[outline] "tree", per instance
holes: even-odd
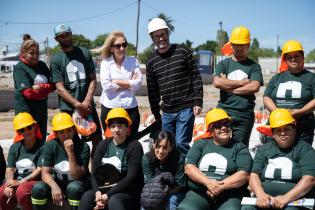
[[[180,45],[189,49],[192,51],[193,51],[192,44],[194,43],[189,40],[186,40],[186,41],[180,44]]]
[[[154,46],[153,45],[152,43],[151,45],[144,49],[143,52],[139,53],[138,58],[139,58],[139,62],[142,63],[146,64],[148,60],[150,55],[152,54]]]
[[[315,62],[315,49],[314,49],[311,51],[306,55],[305,62]]]
[[[195,50],[197,51],[198,50],[209,50],[213,52],[216,52],[216,48],[218,47],[218,43],[215,41],[211,40],[207,40],[206,42],[202,44],[197,46]]]
[[[166,23],[168,26],[170,30],[170,32],[174,32],[175,30],[175,28],[173,24],[171,24],[175,21],[170,18],[172,17],[167,16],[163,13],[160,13],[156,16],[159,18],[163,19]]]
[[[221,34],[221,30],[219,30],[217,31],[216,42],[217,42],[219,47],[221,47],[229,41],[229,39],[228,35],[226,31],[225,32],[223,29]]]
[[[136,54],[136,48],[134,44],[130,43],[128,43],[127,54],[131,56],[135,56]]]
[[[97,48],[102,46],[108,35],[109,34],[100,34],[94,39],[96,40],[92,41],[91,47],[93,48]]]
[[[91,41],[82,35],[81,34],[77,35],[78,34],[73,34],[72,37],[73,43],[75,46],[84,47],[88,49],[92,48],[91,47]]]

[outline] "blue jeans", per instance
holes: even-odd
[[[164,112],[162,116],[162,128],[163,130],[171,132],[175,134],[176,146],[179,151],[185,154],[186,154],[190,147],[189,144],[190,143],[192,139],[193,129],[195,117],[193,113],[193,109],[192,108],[189,108],[173,113],[166,113]]]
[[[177,209],[180,202],[184,199],[186,192],[187,191],[179,191],[173,194],[169,195],[168,200],[167,208],[165,209],[170,210],[175,210]]]

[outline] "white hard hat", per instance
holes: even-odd
[[[150,34],[155,31],[162,29],[168,29],[169,31],[169,28],[164,20],[160,18],[154,18],[149,22],[148,27],[148,34]]]

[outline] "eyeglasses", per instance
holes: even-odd
[[[28,130],[31,130],[33,128],[33,124],[31,125],[30,125],[26,127],[22,128],[18,130],[19,133],[23,133]]]
[[[231,127],[231,122],[229,121],[221,121],[214,123],[213,126],[215,129],[221,129],[223,126],[229,128]]]
[[[125,48],[129,45],[128,44],[127,42],[123,42],[125,43],[115,44],[114,43],[113,48],[118,49],[122,48],[121,47]]]

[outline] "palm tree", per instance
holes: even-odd
[[[170,18],[172,17],[167,16],[163,13],[162,12],[158,14],[157,17],[163,19],[166,23],[168,26],[170,30],[170,32],[174,32],[175,30],[175,28],[173,24],[171,24],[175,21]]]

